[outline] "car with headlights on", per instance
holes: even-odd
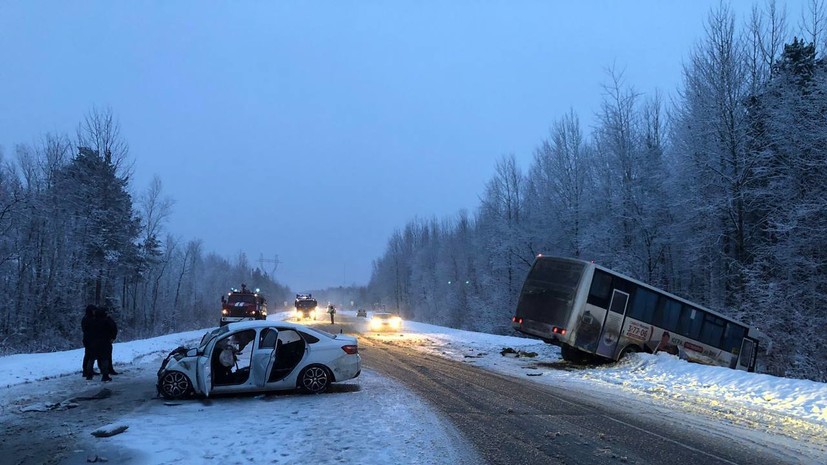
[[[203,336],[198,346],[190,348],[180,347],[172,351],[163,361],[157,375],[157,392],[166,399],[179,399],[195,395],[207,397],[211,395],[300,389],[307,393],[322,393],[333,383],[349,380],[359,376],[361,369],[361,358],[358,352],[358,343],[355,337],[342,334],[332,334],[319,329],[287,322],[257,320],[232,323],[211,330]]]
[[[402,318],[396,315],[391,313],[380,312],[382,313],[374,313],[372,317],[369,321],[369,327],[371,331],[399,331],[402,327]]]

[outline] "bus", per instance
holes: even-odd
[[[591,262],[577,259],[537,255],[523,285],[511,326],[520,333],[539,338],[548,343],[560,346],[563,359],[572,362],[583,362],[593,358],[617,361],[630,352],[669,352],[689,361],[749,371],[755,370],[759,341],[764,345],[767,337],[757,329],[682,298]]]

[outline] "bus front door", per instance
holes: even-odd
[[[615,353],[620,334],[625,313],[629,298],[629,294],[620,290],[614,289],[610,303],[608,312],[604,323],[596,353],[601,356],[612,359]]]
[[[756,343],[753,339],[745,337],[742,341],[742,343],[738,358],[737,369],[741,370],[745,370],[750,372],[754,371],[756,355]]]

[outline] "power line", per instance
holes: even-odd
[[[274,259],[266,259],[262,253],[258,261],[261,269],[264,269],[265,263],[272,263],[272,270],[270,275],[272,279],[275,279],[275,274],[277,270],[279,264],[282,263],[279,259],[278,254],[274,255]]]

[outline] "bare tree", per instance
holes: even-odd
[[[745,54],[748,60],[751,77],[752,88],[754,92],[772,76],[774,60],[779,56],[787,36],[787,22],[786,9],[778,7],[778,3],[774,0],[767,0],[763,9],[756,5],[752,7],[751,16],[746,29],[747,36],[745,40],[746,46]]]
[[[810,0],[808,3],[807,11],[802,12],[801,21],[801,29],[807,34],[809,42],[816,46],[827,47],[827,39],[823,38],[826,24],[827,26],[827,10],[825,7],[825,0]]]
[[[143,220],[143,236],[142,241],[146,246],[153,242],[157,241],[160,235],[163,223],[168,219],[172,212],[174,201],[163,194],[162,180],[156,174],[153,178],[148,188],[141,196],[139,200],[140,213]]]
[[[77,141],[79,147],[86,147],[104,157],[105,161],[114,165],[117,172],[123,176],[128,177],[132,175],[132,165],[127,159],[129,149],[126,140],[121,136],[119,123],[115,118],[113,112],[109,107],[102,109],[93,107],[87,114],[79,125],[77,131]]]

